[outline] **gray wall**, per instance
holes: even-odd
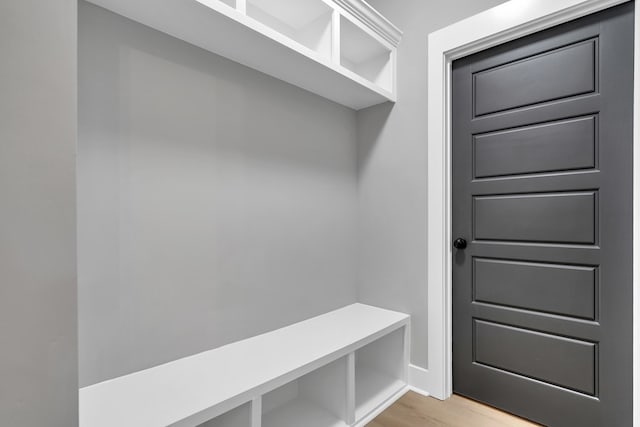
[[[412,363],[422,367],[427,367],[427,250],[426,246],[427,180],[427,34],[500,3],[504,0],[458,0],[454,1],[416,0],[369,0],[370,4],[405,32],[398,53],[398,102],[393,106],[386,104],[359,111],[357,118],[358,138],[359,200],[358,297],[361,302],[406,312],[412,314]]]
[[[356,302],[356,115],[353,111],[81,1],[79,13],[79,284],[80,382],[83,386],[241,339]]]
[[[75,186],[76,111],[76,1],[5,0],[0,2],[0,183],[0,366],[0,425],[15,427],[71,427],[77,424],[77,366]]]

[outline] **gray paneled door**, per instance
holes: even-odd
[[[452,88],[453,137],[452,160],[453,235],[456,239],[453,257],[453,391],[550,426],[630,426],[632,417],[632,177],[633,3],[628,3],[462,59],[453,63]]]

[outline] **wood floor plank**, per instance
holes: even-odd
[[[409,392],[373,420],[367,427],[495,427],[533,427],[539,425],[531,422],[455,394],[449,399],[445,401],[423,396],[414,392]]]

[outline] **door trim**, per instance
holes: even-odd
[[[454,60],[521,37],[624,3],[629,0],[512,0],[498,6],[432,33],[428,36],[428,171],[427,175],[428,223],[427,245],[428,249],[428,370],[414,367],[416,379],[420,378],[420,384],[414,384],[440,399],[447,399],[452,393],[451,263],[451,148],[450,85],[451,65]],[[640,426],[640,292],[634,292],[634,322],[633,329],[634,373],[634,426]],[[634,147],[640,147],[640,15],[636,9],[634,36]],[[640,149],[634,149],[633,186],[633,254],[640,254]],[[633,267],[633,279],[634,289],[640,289],[640,260],[636,255]]]

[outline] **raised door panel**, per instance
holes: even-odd
[[[597,38],[539,54],[510,63],[476,73],[474,77],[474,114],[478,116],[553,100],[594,92],[596,88],[596,50]]]

